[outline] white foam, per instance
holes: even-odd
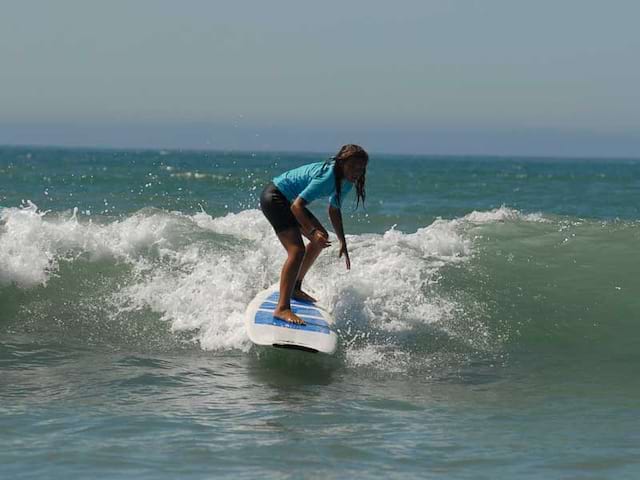
[[[207,173],[186,171],[186,172],[171,173],[170,177],[189,179],[201,180],[205,179],[218,180],[228,180],[230,177],[214,174]],[[173,166],[172,168],[167,167],[166,170],[169,171],[173,170]]]
[[[0,213],[0,219],[2,223],[0,227],[0,285],[15,283],[20,286],[31,286],[46,282],[48,270],[56,267],[55,253],[50,246],[52,242],[43,226],[42,216],[46,213],[39,212],[34,204],[29,203],[23,208],[5,208]]]
[[[482,224],[500,222],[518,221],[537,222],[546,222],[546,220],[541,213],[524,214],[514,209],[509,208],[503,205],[499,208],[488,211],[474,211],[464,216],[462,220],[465,221],[477,224]]]
[[[248,344],[242,324],[243,314],[248,302],[250,293],[259,291],[254,275],[262,276],[266,263],[260,254],[247,256],[236,253],[221,255],[199,252],[196,247],[177,257],[183,272],[178,272],[170,266],[155,270],[149,277],[123,289],[119,294],[123,308],[135,309],[148,308],[158,313],[163,320],[170,322],[174,331],[196,331],[196,338],[204,349],[248,348]]]
[[[261,241],[266,240],[270,241],[275,240],[273,244],[279,244],[270,225],[259,210],[252,209],[242,211],[238,213],[230,213],[222,217],[213,218],[204,211],[195,214],[191,217],[196,224],[200,227],[217,233],[229,235],[248,240]]]
[[[429,298],[426,294],[430,286],[438,281],[438,273],[443,266],[463,261],[470,257],[472,243],[459,233],[455,222],[439,220],[431,225],[409,234],[392,229],[381,235],[348,236],[348,242],[351,254],[352,270],[345,273],[342,260],[332,259],[330,263],[325,259],[321,263],[322,268],[312,270],[310,278],[339,309],[359,312],[362,321],[370,327],[393,331],[409,329],[418,325],[443,321],[453,309],[446,300],[435,298]]]
[[[286,255],[271,227],[258,210],[248,210],[215,218],[202,211],[191,216],[148,210],[138,212],[124,219],[100,224],[73,214],[54,216],[39,212],[34,204],[2,210],[0,233],[0,284],[14,283],[23,288],[46,284],[48,279],[55,274],[61,261],[74,261],[80,256],[87,260],[109,258],[131,265],[133,273],[129,283],[113,294],[116,315],[122,315],[134,310],[147,309],[155,312],[177,332],[192,332],[192,338],[206,350],[246,349],[250,346],[243,327],[243,314],[249,302],[258,291],[277,281]],[[459,220],[439,220],[411,234],[392,229],[382,234],[351,235],[347,237],[353,270],[346,272],[343,259],[337,259],[338,242],[322,254],[305,282],[326,306],[338,313],[338,324],[351,325],[353,332],[384,331],[391,335],[425,325],[447,327],[448,322],[459,313],[460,307],[452,300],[430,295],[443,267],[466,261],[473,253],[472,241],[465,236]],[[223,237],[207,238],[192,232],[214,232]]]
[[[255,210],[213,218],[203,211],[190,217],[198,227],[243,240],[252,240],[219,251],[193,246],[175,252],[170,264],[153,272],[136,283],[123,289],[119,296],[122,307],[131,309],[148,308],[160,314],[163,320],[170,322],[174,331],[192,331],[202,348],[209,350],[217,350],[233,348],[246,349],[250,346],[243,324],[244,313],[249,302],[258,292],[277,280],[279,272],[286,255],[270,226],[259,211]]]
[[[79,255],[87,255],[92,260],[108,257],[131,262],[141,254],[153,250],[156,254],[170,253],[173,243],[179,233],[176,228],[180,222],[179,217],[161,213],[140,212],[123,220],[104,225],[94,223],[90,220],[80,223],[76,209],[71,215],[53,216],[41,211],[31,201],[21,208],[4,208],[0,214],[0,285],[14,283],[23,288],[46,284],[50,276],[56,272],[60,261],[71,260]]]
[[[201,211],[190,218],[198,227],[240,240],[235,248],[222,251],[206,251],[194,246],[174,252],[173,264],[158,269],[122,291],[120,297],[123,308],[150,308],[171,324],[175,331],[194,331],[198,342],[204,349],[248,348],[249,344],[244,332],[243,317],[247,305],[257,292],[278,280],[280,270],[286,255],[270,226],[258,210],[249,210],[216,218]],[[470,256],[471,243],[458,233],[456,223],[441,220],[412,234],[391,230],[382,235],[373,234],[348,236],[353,269],[346,273],[343,260],[337,258],[337,242],[323,254],[309,274],[306,284],[329,308],[345,312],[354,312],[361,320],[360,329],[376,328],[392,332],[409,329],[421,324],[444,322],[455,312],[455,305],[445,299],[425,297],[421,290],[437,280],[437,271],[446,264],[463,261]]]
[[[365,367],[370,367],[390,373],[401,373],[406,371],[409,355],[405,352],[395,349],[391,349],[387,346],[383,345],[370,344],[359,347],[354,347],[346,349],[346,357],[347,365],[354,368]]]

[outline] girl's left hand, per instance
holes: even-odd
[[[346,242],[341,242],[341,246],[339,256],[339,258],[343,256],[344,254],[345,258],[346,266],[347,270],[350,270],[350,261],[349,254],[347,248]]]

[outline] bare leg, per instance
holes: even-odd
[[[291,323],[300,324],[306,323],[291,311],[290,301],[295,285],[296,280],[305,255],[305,249],[299,229],[295,228],[291,228],[279,233],[278,237],[287,251],[287,259],[284,264],[281,272],[280,283],[280,294],[279,301],[274,311],[274,317]]]
[[[307,244],[302,264],[298,273],[293,293],[293,298],[304,301],[313,302],[317,300],[303,291],[302,290],[302,282],[306,274],[318,257],[323,248],[311,242]]]

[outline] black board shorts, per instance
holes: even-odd
[[[281,191],[280,192],[272,182],[266,186],[261,195],[260,200],[261,209],[265,216],[273,227],[276,233],[278,233],[294,227],[301,228],[291,211],[291,204]]]

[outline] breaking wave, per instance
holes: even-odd
[[[636,222],[600,222],[523,213],[506,207],[490,211],[472,212],[458,219],[439,219],[409,234],[392,228],[381,234],[348,235],[353,270],[347,272],[335,246],[321,256],[307,278],[307,285],[336,316],[340,331],[342,356],[349,365],[406,370],[435,360],[439,354],[458,355],[476,352],[499,355],[513,351],[591,351],[596,348],[632,348],[628,331],[636,330],[640,296],[635,278],[640,259],[637,248],[640,228]],[[80,215],[77,210],[55,213],[42,211],[29,202],[22,207],[0,209],[0,319],[13,330],[121,348],[125,346],[186,345],[213,351],[250,350],[243,324],[244,309],[258,291],[277,281],[285,253],[260,211],[252,209],[215,218],[203,211],[192,215],[146,208],[118,220]]]

